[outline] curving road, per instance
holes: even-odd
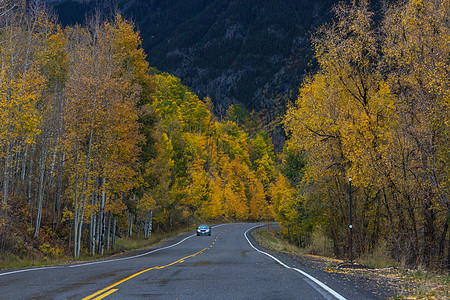
[[[224,224],[213,227],[211,236],[196,236],[191,232],[179,241],[167,246],[147,251],[138,255],[101,261],[43,268],[13,270],[0,272],[0,299],[183,299],[377,299],[374,295],[358,290],[350,283],[342,281],[327,273],[311,270],[303,270],[285,257],[281,260],[259,248],[250,236],[249,231],[258,225],[252,224]]]

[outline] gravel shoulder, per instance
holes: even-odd
[[[340,260],[312,255],[307,254],[289,253],[283,253],[287,256],[305,266],[309,268],[314,269],[333,274],[343,280],[356,283],[355,285],[383,299],[398,299],[409,298],[413,296],[412,292],[418,288],[418,283],[405,281],[399,278],[399,271],[395,268],[372,269],[362,265],[346,263]]]
[[[450,299],[450,287],[448,281],[448,275],[441,275],[418,269],[404,269],[396,267],[379,268],[375,268],[355,263],[353,265],[342,260],[303,253],[275,250],[265,242],[260,235],[256,235],[252,232],[254,239],[262,249],[282,259],[284,259],[307,270],[325,278],[335,278],[356,288],[366,290],[367,294],[379,299]]]

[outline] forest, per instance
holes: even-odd
[[[333,20],[314,33],[312,40],[317,68],[303,80],[297,100],[289,105],[283,119],[287,140],[281,153],[275,152],[269,132],[262,129],[257,114],[249,113],[239,105],[231,105],[221,119],[214,115],[213,100],[207,97],[201,99],[173,75],[161,72],[149,65],[140,34],[132,22],[117,14],[107,18],[96,12],[84,24],[62,27],[55,16],[40,2],[0,0],[0,243],[0,259],[12,255],[22,257],[38,252],[57,257],[68,253],[76,257],[100,254],[115,246],[116,238],[142,231],[145,236],[203,222],[278,221],[290,241],[304,248],[322,241],[331,257],[348,258],[351,248],[355,257],[380,254],[387,259],[407,265],[449,269],[450,265],[450,204],[449,149],[450,0],[414,0],[386,3],[380,11],[372,11],[369,1],[361,0],[335,6]]]
[[[237,125],[243,118],[239,106],[230,108],[226,118],[219,122],[212,113],[212,101],[207,98],[202,101],[176,78],[150,68],[141,46],[141,39],[133,24],[117,15],[107,20],[98,14],[91,16],[86,25],[61,28],[51,13],[37,1],[30,4],[2,0],[0,8],[1,21],[0,34],[0,125],[1,221],[0,235],[2,252],[27,255],[36,248],[51,256],[60,256],[69,244],[75,258],[87,253],[94,255],[114,246],[116,236],[130,234],[135,230],[143,231],[147,237],[155,230],[166,232],[171,229],[205,220],[237,221],[270,218],[271,210],[266,196],[275,175],[275,156],[272,143],[266,134],[257,132],[251,137]]]

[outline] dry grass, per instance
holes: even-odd
[[[55,259],[46,257],[39,258],[33,257],[29,257],[21,258],[17,256],[9,254],[10,255],[3,255],[0,259],[0,269],[10,269],[27,268],[47,266],[51,265],[62,264],[70,262],[70,259],[66,258]]]
[[[142,233],[139,237],[136,233],[133,237],[116,238],[116,250],[106,250],[104,255],[97,255],[93,256],[88,254],[84,254],[80,258],[75,260],[72,256],[68,255],[57,258],[52,258],[41,254],[27,257],[20,257],[10,253],[5,255],[0,256],[0,269],[10,269],[27,268],[48,266],[78,262],[83,261],[88,261],[102,259],[106,258],[111,255],[115,255],[129,251],[135,250],[144,249],[159,243],[163,240],[175,236],[180,233],[192,230],[193,228],[183,228],[171,233],[154,233],[147,240],[142,237]]]
[[[311,249],[302,249],[291,244],[276,231],[268,231],[265,229],[260,229],[252,232],[253,237],[262,246],[270,250],[290,253],[311,267],[329,272],[336,272],[345,274],[353,278],[364,278],[364,280],[373,280],[392,290],[397,291],[396,294],[392,299],[450,299],[450,273],[441,274],[426,270],[420,267],[413,270],[402,267],[397,263],[385,257],[382,250],[376,252],[371,256],[367,256],[357,260],[356,263],[360,266],[364,265],[371,268],[359,268],[355,269],[338,267],[342,260],[316,255],[307,254]]]
[[[136,237],[138,236],[118,238],[116,241],[116,251],[114,252],[119,252],[142,249],[149,247],[157,243],[163,239],[171,237],[177,234],[173,234],[167,235],[159,233],[154,233],[147,239],[142,238],[144,237]]]
[[[291,244],[285,239],[276,231],[271,231],[264,229],[258,229],[253,231],[252,230],[252,235],[255,240],[262,246],[268,249],[276,251],[289,252],[299,253],[301,249]],[[304,253],[304,251],[301,252]]]

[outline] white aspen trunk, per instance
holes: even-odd
[[[60,145],[60,140],[63,139],[64,133],[64,113],[65,101],[64,103],[65,98],[64,87],[65,84],[61,84],[59,92],[59,100],[57,108],[58,108],[57,112],[57,116],[59,124],[57,144],[60,150],[58,156],[59,162],[57,167],[58,177],[56,185],[56,195],[55,199],[56,211],[56,219],[54,229],[54,231],[57,231],[60,222],[61,208],[61,196],[63,192],[62,181],[64,170],[65,150],[64,152],[63,147],[59,147]]]
[[[34,238],[37,238],[39,234],[40,227],[42,214],[42,207],[44,195],[44,185],[45,169],[46,151],[46,147],[43,143],[43,148],[40,156],[39,165],[39,182],[38,199],[38,203],[36,219],[36,223],[35,227]],[[47,138],[44,138],[44,144],[46,139]]]
[[[78,196],[78,155],[77,158],[77,170],[75,184],[76,182],[75,194],[74,207],[75,213],[74,212],[75,219],[74,247],[74,251],[75,259],[79,257],[80,248],[81,234],[82,227],[86,201],[87,197],[87,193],[84,191],[88,189],[88,185],[90,166],[90,162],[89,164],[90,159],[92,135],[92,128],[91,131],[91,137],[89,145],[89,155],[88,155],[82,181],[80,194]],[[78,144],[77,146],[77,152],[78,150]]]
[[[11,144],[9,143],[8,142],[7,146],[5,162],[4,166],[3,183],[3,192],[2,205],[2,209],[4,213],[6,217],[7,210],[6,212],[8,200],[9,186],[10,171],[11,157]]]
[[[105,234],[105,223],[106,219],[105,210],[106,199],[105,184],[106,180],[103,176],[102,180],[102,184],[101,186],[102,190],[101,205],[101,228],[100,243],[101,241],[100,250],[102,255],[104,254]]]
[[[101,204],[99,200],[98,202],[98,194],[99,193],[95,192],[96,196],[96,205],[97,209],[96,218],[96,241],[97,253],[100,253],[100,246],[101,240],[100,242],[101,231],[100,233],[101,227]],[[96,190],[97,192],[98,190],[98,185]],[[99,179],[96,180],[97,184]]]
[[[50,189],[56,196],[56,189],[54,177],[54,170],[56,162],[57,147],[55,146],[53,157],[48,177],[49,182],[47,185],[47,198],[49,193],[48,190]],[[53,197],[53,200],[51,204],[52,206],[52,230],[54,227],[56,216],[56,197]],[[49,206],[51,201],[47,201]]]
[[[144,233],[144,239],[148,239],[148,227],[149,219],[149,215],[147,212],[143,227]]]
[[[74,250],[74,257],[77,258],[78,258],[78,252],[77,254],[78,245],[77,247],[78,237],[78,216],[75,212],[74,219],[74,246],[73,244]],[[75,208],[77,204],[77,203],[76,199],[75,202]],[[76,209],[75,210],[76,212]]]
[[[4,168],[3,181],[3,193],[1,201],[1,220],[0,218],[1,227],[0,236],[2,240],[2,250],[3,248],[4,240],[3,238],[6,231],[7,222],[8,216],[8,202],[9,180],[9,171],[10,163],[11,147],[10,143],[8,143],[7,148]]]
[[[97,217],[95,213],[95,208],[94,210],[91,214],[90,235],[90,246],[91,254],[94,256],[96,252],[96,219]],[[95,192],[93,192],[91,204],[94,209],[96,206],[96,201]]]
[[[96,241],[97,253],[100,253],[101,251],[101,230],[102,222],[101,218],[102,214],[102,208],[101,201],[102,200],[98,201],[98,194],[97,192],[99,188],[98,184],[99,180],[99,178],[95,181],[97,182],[97,186],[95,194],[96,198],[96,207],[98,203],[98,207],[96,217]]]
[[[96,188],[93,190],[92,195],[92,205],[94,209],[91,216],[93,221],[92,222],[92,242],[91,240],[92,255],[94,255],[97,253],[98,237],[98,212],[97,208],[98,202],[97,194],[98,186],[98,179],[96,182]]]
[[[94,124],[95,106],[96,100],[94,99],[93,109],[92,111],[90,127],[90,137],[89,141],[88,154],[86,160],[86,164],[84,172],[81,191],[80,198],[80,202],[82,201],[82,203],[79,203],[78,207],[75,205],[76,214],[79,218],[79,220],[76,220],[78,226],[75,226],[76,235],[75,240],[77,240],[75,248],[75,258],[79,258],[81,239],[81,234],[86,201],[87,197],[88,184],[91,165],[90,161],[92,157],[92,151]],[[76,205],[78,200],[75,200]]]
[[[113,231],[112,236],[113,242],[112,240],[113,245],[113,249],[115,250],[116,244],[116,216],[114,216],[113,219]]]
[[[77,252],[78,246],[77,247],[78,237],[78,187],[79,167],[78,147],[78,143],[76,143],[76,160],[75,158],[76,172],[74,186],[75,186],[74,197],[74,246],[73,244],[74,250],[74,258],[78,258]]]
[[[106,212],[103,212],[102,215],[102,228],[101,233],[102,231],[101,238],[101,255],[105,254],[104,253],[105,243],[105,237],[106,227],[105,229],[106,223]]]
[[[20,176],[17,176],[17,174],[20,174],[20,162],[19,164],[20,156],[20,150],[16,150],[15,152],[14,150],[12,164],[16,165],[15,166],[15,169],[13,173],[12,172],[13,175],[11,179],[11,183],[10,187],[12,195],[14,195],[17,193],[17,189],[19,185],[20,184],[16,184],[16,182],[19,183],[20,181]],[[19,148],[21,145],[22,141],[20,141],[20,140],[16,143],[20,146],[16,148]],[[13,149],[15,148],[17,147],[13,147]],[[14,175],[15,173],[15,177]]]
[[[149,234],[148,232],[148,237],[150,237],[152,233],[152,228],[153,214],[153,210],[151,210],[150,213],[150,218],[148,226],[149,226],[148,230]]]
[[[28,203],[30,207],[30,225],[32,228],[33,224],[33,216],[32,211],[33,213],[33,207],[31,199],[31,188],[32,184],[33,168],[34,154],[36,151],[36,143],[33,143],[33,146],[31,152],[30,161],[30,165],[28,175],[28,182],[27,193]]]
[[[107,245],[107,250],[111,249],[110,248],[110,244],[111,228],[111,213],[109,210],[108,215],[108,224],[106,233]]]
[[[145,239],[147,239],[151,236],[152,224],[152,209],[151,211],[147,213],[145,224]]]
[[[131,213],[127,213],[129,214],[129,231],[128,236],[131,237],[132,235],[133,220],[132,215]]]
[[[95,231],[96,237],[96,241],[97,253],[101,252],[100,251],[100,235],[101,217],[101,209],[99,206],[96,216],[96,227]]]
[[[56,162],[57,151],[57,147],[56,146],[53,152],[53,156],[51,165],[49,178],[52,179],[53,177],[54,169]],[[57,144],[59,139],[59,137],[56,142]]]
[[[96,214],[92,213],[90,219],[91,220],[90,225],[90,247],[91,255],[94,256],[95,254],[95,215]]]
[[[81,233],[80,229],[82,225],[81,220],[81,209],[84,191],[86,174],[86,170],[83,175],[83,179],[80,193],[78,196],[78,192],[75,193],[74,210],[75,210],[74,217],[74,254],[75,258],[79,258],[79,252],[80,248],[79,243],[81,237],[78,237]],[[76,186],[76,190],[78,190],[78,171],[77,173]],[[78,170],[78,165],[77,168]]]
[[[77,254],[78,256],[76,257],[79,257],[81,244],[82,230],[83,223],[85,210],[86,206],[87,198],[87,194],[86,192],[82,203],[81,217],[80,215],[79,227],[78,240],[77,244],[78,244]],[[89,179],[89,174],[88,176],[88,181]]]
[[[52,231],[54,231],[56,220],[56,204],[57,206],[56,199],[56,194],[58,193],[57,188],[57,182],[56,178],[54,181],[54,171],[56,163],[56,156],[57,152],[56,151],[56,146],[55,149],[53,160],[51,166],[49,177],[51,184],[48,186],[51,186],[52,192],[53,190],[54,195],[52,203]]]
[[[55,232],[58,228],[59,222],[60,222],[61,208],[61,196],[63,191],[62,180],[63,179],[64,167],[65,153],[62,153],[59,170],[58,177],[58,183],[56,197],[56,221]]]

